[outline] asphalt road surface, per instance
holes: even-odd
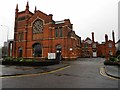
[[[3,78],[2,81],[2,88],[118,88],[118,80],[117,80],[110,78],[104,76],[100,74],[100,69],[103,65],[103,63],[104,59],[100,58],[88,58],[90,59],[85,58],[81,58],[76,61],[66,61],[61,63],[67,63],[71,66],[65,69],[56,71],[52,73],[48,73],[40,75],[32,75],[19,77],[9,78]]]

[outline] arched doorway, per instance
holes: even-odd
[[[63,51],[62,50],[62,46],[61,45],[57,45],[56,47],[56,51],[59,52]]]
[[[57,45],[56,48],[56,60],[57,60],[61,61],[62,57],[61,53],[62,51],[62,46],[61,45]]]
[[[19,47],[18,50],[18,57],[22,57],[22,53],[23,53],[22,47]]]
[[[37,43],[33,44],[33,56],[36,57],[42,57],[42,48],[41,44]]]

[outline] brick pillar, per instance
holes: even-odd
[[[115,42],[114,30],[113,32],[112,30],[112,34],[113,42]]]
[[[109,41],[108,40],[108,36],[109,35],[105,34],[105,42]]]

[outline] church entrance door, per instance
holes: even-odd
[[[42,57],[42,48],[41,44],[37,43],[33,44],[33,56],[36,57]]]

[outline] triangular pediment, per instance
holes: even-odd
[[[91,44],[92,42],[92,41],[88,36],[85,40],[86,43]]]
[[[33,13],[35,14],[31,17],[30,18],[28,22],[31,23],[32,23],[36,20],[39,19],[43,21],[44,23],[45,24],[51,22],[51,20],[50,16],[38,10],[38,11],[35,12],[37,13]]]

